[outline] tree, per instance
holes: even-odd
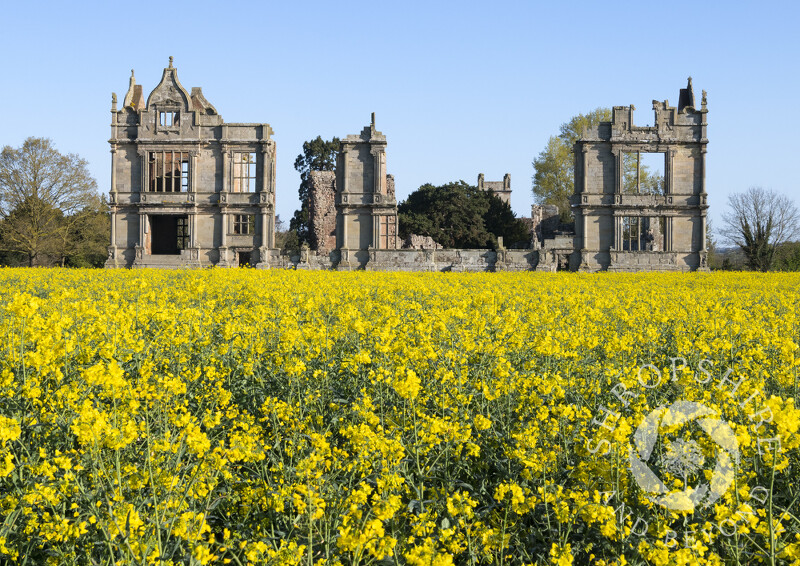
[[[39,264],[44,257],[57,255],[64,232],[63,214],[48,203],[34,196],[29,196],[0,221],[0,240],[2,244],[3,251],[22,254],[25,258],[29,267]]]
[[[729,210],[722,216],[724,225],[721,235],[740,248],[746,257],[748,267],[753,270],[768,271],[773,265],[776,248],[788,241],[796,239],[800,234],[800,212],[792,201],[787,197],[761,187],[750,187],[747,191],[730,195],[728,199]]]
[[[800,271],[800,242],[788,242],[776,247],[774,263],[774,268],[779,271]]]
[[[75,154],[64,155],[57,151],[49,139],[30,137],[18,148],[4,147],[0,155],[0,247],[7,252],[24,254],[32,266],[52,255],[65,257],[65,245],[70,231],[81,217],[78,213],[97,200],[96,182],[89,174],[86,161]]]
[[[310,183],[309,172],[314,171],[334,171],[336,162],[336,155],[339,149],[340,140],[336,137],[329,141],[324,140],[318,135],[314,140],[303,142],[303,153],[297,156],[294,166],[301,176],[301,182],[298,192],[301,208],[295,211],[294,215],[290,220],[289,229],[296,232],[299,243],[309,243],[309,226],[310,218],[309,211]]]
[[[503,237],[504,246],[509,248],[528,247],[531,241],[531,235],[529,226],[515,215],[509,204],[490,191],[480,191],[488,202],[489,206],[483,217],[486,230],[495,237],[494,241],[496,242],[496,237]]]
[[[69,229],[64,232],[66,237],[63,243],[61,264],[73,267],[102,267],[107,258],[110,228],[110,219],[108,205],[105,199],[97,196],[85,207],[73,216],[66,219]]]
[[[286,227],[286,223],[281,219],[279,215],[276,215],[275,220],[275,240],[277,248],[284,252],[294,252],[300,249],[300,245],[297,238],[297,232]]]
[[[535,201],[539,204],[550,204],[558,206],[563,221],[569,221],[571,217],[569,198],[574,192],[574,164],[573,147],[575,143],[581,136],[584,130],[591,128],[604,121],[610,121],[612,112],[607,108],[598,108],[587,114],[579,114],[560,126],[560,135],[550,137],[544,150],[534,160],[533,192]]]
[[[413,234],[429,236],[443,247],[469,249],[494,247],[497,243],[496,236],[503,236],[505,242],[511,243],[528,240],[527,230],[523,222],[515,217],[509,205],[493,193],[480,190],[462,180],[439,186],[424,184],[398,206],[399,236],[404,239]]]

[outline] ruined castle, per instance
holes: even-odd
[[[706,213],[705,168],[707,113],[705,91],[697,110],[691,82],[680,92],[678,108],[653,100],[654,127],[638,127],[633,124],[634,106],[613,107],[612,120],[585,131],[575,145],[575,192],[571,199],[574,229],[565,229],[554,206],[533,206],[530,247],[519,249],[469,250],[442,249],[424,238],[410,245],[399,241],[394,179],[387,171],[386,138],[376,127],[375,118],[358,134],[342,138],[335,171],[310,173],[310,247],[290,258],[275,247],[275,144],[269,123],[226,124],[199,88],[183,89],[171,58],[161,80],[146,99],[133,74],[120,108],[112,94],[111,153],[111,241],[106,267],[156,267],[251,266],[263,268],[402,270],[424,271],[689,270],[706,269]],[[486,181],[480,173],[477,186],[509,202],[511,190],[509,174],[501,181]]]

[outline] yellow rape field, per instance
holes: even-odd
[[[734,564],[800,564],[799,472],[800,276],[740,274],[412,274],[214,270],[192,271],[3,270],[0,304],[0,561],[33,564],[294,564],[313,565]],[[688,404],[699,409],[683,420],[673,415]]]

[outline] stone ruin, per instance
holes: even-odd
[[[286,258],[275,248],[275,144],[269,124],[226,124],[196,86],[190,93],[181,86],[171,59],[161,81],[145,100],[142,88],[132,76],[120,110],[112,94],[111,239],[107,267],[186,267],[250,265],[263,268],[348,269],[429,271],[580,270],[704,270],[706,266],[707,199],[705,177],[707,94],[703,92],[698,110],[691,82],[680,91],[678,107],[654,100],[655,126],[643,127],[633,125],[634,106],[614,106],[611,120],[584,131],[575,144],[575,191],[570,200],[575,226],[562,224],[556,206],[532,206],[530,248],[522,250],[505,250],[501,237],[495,250],[442,249],[433,239],[412,235],[402,247],[398,239],[398,218],[394,178],[386,172],[386,137],[376,129],[375,118],[358,134],[342,138],[335,171],[310,173],[310,248],[304,247],[298,257]],[[485,181],[481,172],[477,188],[495,193],[507,203],[510,199],[510,177],[507,173],[502,181]]]
[[[531,242],[528,250],[506,250],[500,241],[496,250],[442,250],[435,242],[414,236],[400,250],[396,240],[385,240],[387,234],[397,234],[396,200],[374,180],[384,178],[386,138],[371,125],[358,136],[348,136],[343,142],[335,175],[323,172],[314,176],[312,195],[312,237],[317,255],[325,257],[316,267],[355,267],[378,270],[418,270],[493,271],[506,270],[575,271],[704,270],[706,265],[707,196],[705,190],[706,119],[707,103],[704,91],[699,110],[695,106],[691,78],[686,88],[680,91],[678,108],[654,100],[655,126],[643,127],[633,125],[634,106],[613,107],[612,119],[584,132],[575,144],[575,192],[570,199],[575,224],[563,224],[556,206],[534,205],[531,212]],[[485,181],[483,173],[478,175],[478,189],[494,192],[508,203],[510,195],[510,177],[507,173],[502,182]]]
[[[707,197],[705,179],[707,135],[707,96],[703,90],[700,107],[696,109],[691,77],[686,88],[680,91],[678,108],[670,106],[668,100],[652,102],[655,122],[653,127],[634,126],[634,106],[615,106],[612,111],[612,119],[584,132],[575,144],[575,192],[571,198],[576,230],[569,268],[592,271],[683,270],[706,269]]]
[[[497,195],[503,202],[510,204],[511,189],[510,174],[506,173],[504,176],[503,181],[484,181],[484,173],[479,173],[477,181],[477,186],[479,190],[486,191],[490,191]]]

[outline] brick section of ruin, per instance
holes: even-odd
[[[321,252],[330,252],[336,248],[336,212],[335,208],[336,174],[332,171],[310,171],[309,176],[309,208],[310,228],[309,233],[311,249]]]
[[[395,181],[393,175],[387,173],[386,178],[386,186],[387,196],[393,199],[395,198]]]

